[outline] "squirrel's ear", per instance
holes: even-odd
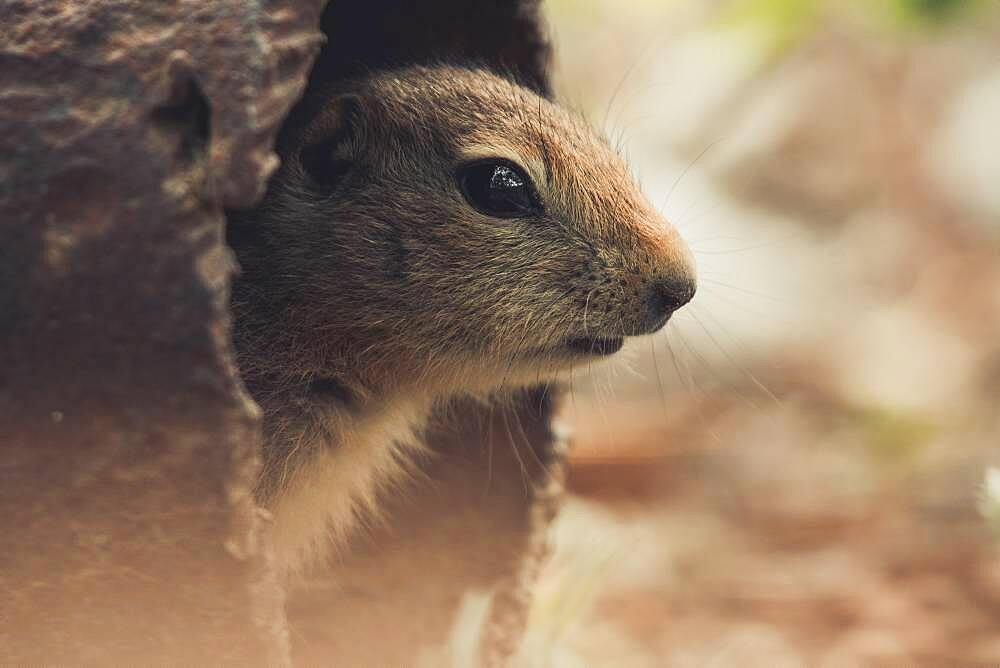
[[[363,143],[364,128],[363,124],[362,101],[356,94],[344,94],[332,100],[306,133],[304,144],[298,155],[298,159],[307,177],[319,188],[328,192],[332,191],[353,165]]]

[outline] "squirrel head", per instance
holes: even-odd
[[[355,395],[375,394],[413,383],[434,390],[481,391],[547,380],[560,372],[619,351],[625,337],[653,333],[695,294],[693,258],[680,236],[646,200],[619,155],[580,118],[510,81],[482,70],[447,67],[415,67],[378,74],[340,86],[286,155],[262,205],[242,218],[230,235],[245,275],[236,284],[237,338],[252,369],[303,379],[332,378]]]

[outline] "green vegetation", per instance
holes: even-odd
[[[926,419],[878,407],[854,407],[848,411],[848,419],[854,427],[860,429],[864,436],[864,441],[869,451],[876,461],[889,466],[905,465],[913,460],[933,437],[937,431],[935,425]]]
[[[1000,542],[1000,468],[992,467],[987,470],[982,487],[979,502],[979,509],[995,538]]]
[[[831,17],[861,22],[887,34],[919,32],[941,28],[967,17],[984,4],[983,0],[732,0],[720,12],[719,19],[724,27],[754,30],[762,36],[764,48],[770,57],[778,57],[793,48],[820,27],[824,18]]]

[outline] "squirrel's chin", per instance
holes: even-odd
[[[602,357],[612,355],[620,351],[624,344],[624,337],[582,337],[569,340],[566,344],[566,349],[574,353],[587,356],[595,356]]]
[[[592,337],[576,337],[567,339],[559,343],[519,352],[518,357],[530,363],[539,363],[544,366],[546,362],[554,362],[561,366],[568,362],[572,363],[583,358],[594,357],[608,357],[622,350],[624,343],[625,336],[594,336]]]

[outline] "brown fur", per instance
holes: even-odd
[[[419,67],[374,75],[331,92],[329,105],[313,122],[299,145],[288,148],[263,204],[231,220],[230,237],[243,271],[233,288],[234,336],[241,369],[250,391],[264,410],[266,443],[259,497],[275,514],[275,537],[280,557],[291,567],[323,552],[330,531],[343,540],[361,513],[374,511],[377,488],[398,479],[407,448],[419,448],[419,433],[433,405],[457,395],[492,396],[504,389],[555,380],[560,373],[594,358],[566,348],[567,340],[583,337],[616,337],[649,333],[663,324],[650,314],[650,297],[665,284],[680,285],[693,294],[693,265],[685,245],[640,193],[618,155],[580,119],[531,92],[483,70]],[[490,157],[505,158],[522,167],[534,183],[545,213],[525,219],[493,219],[468,206],[456,184],[455,169],[464,161]],[[303,167],[303,148],[322,145],[333,137],[329,149],[346,167],[330,193],[317,188]]]

